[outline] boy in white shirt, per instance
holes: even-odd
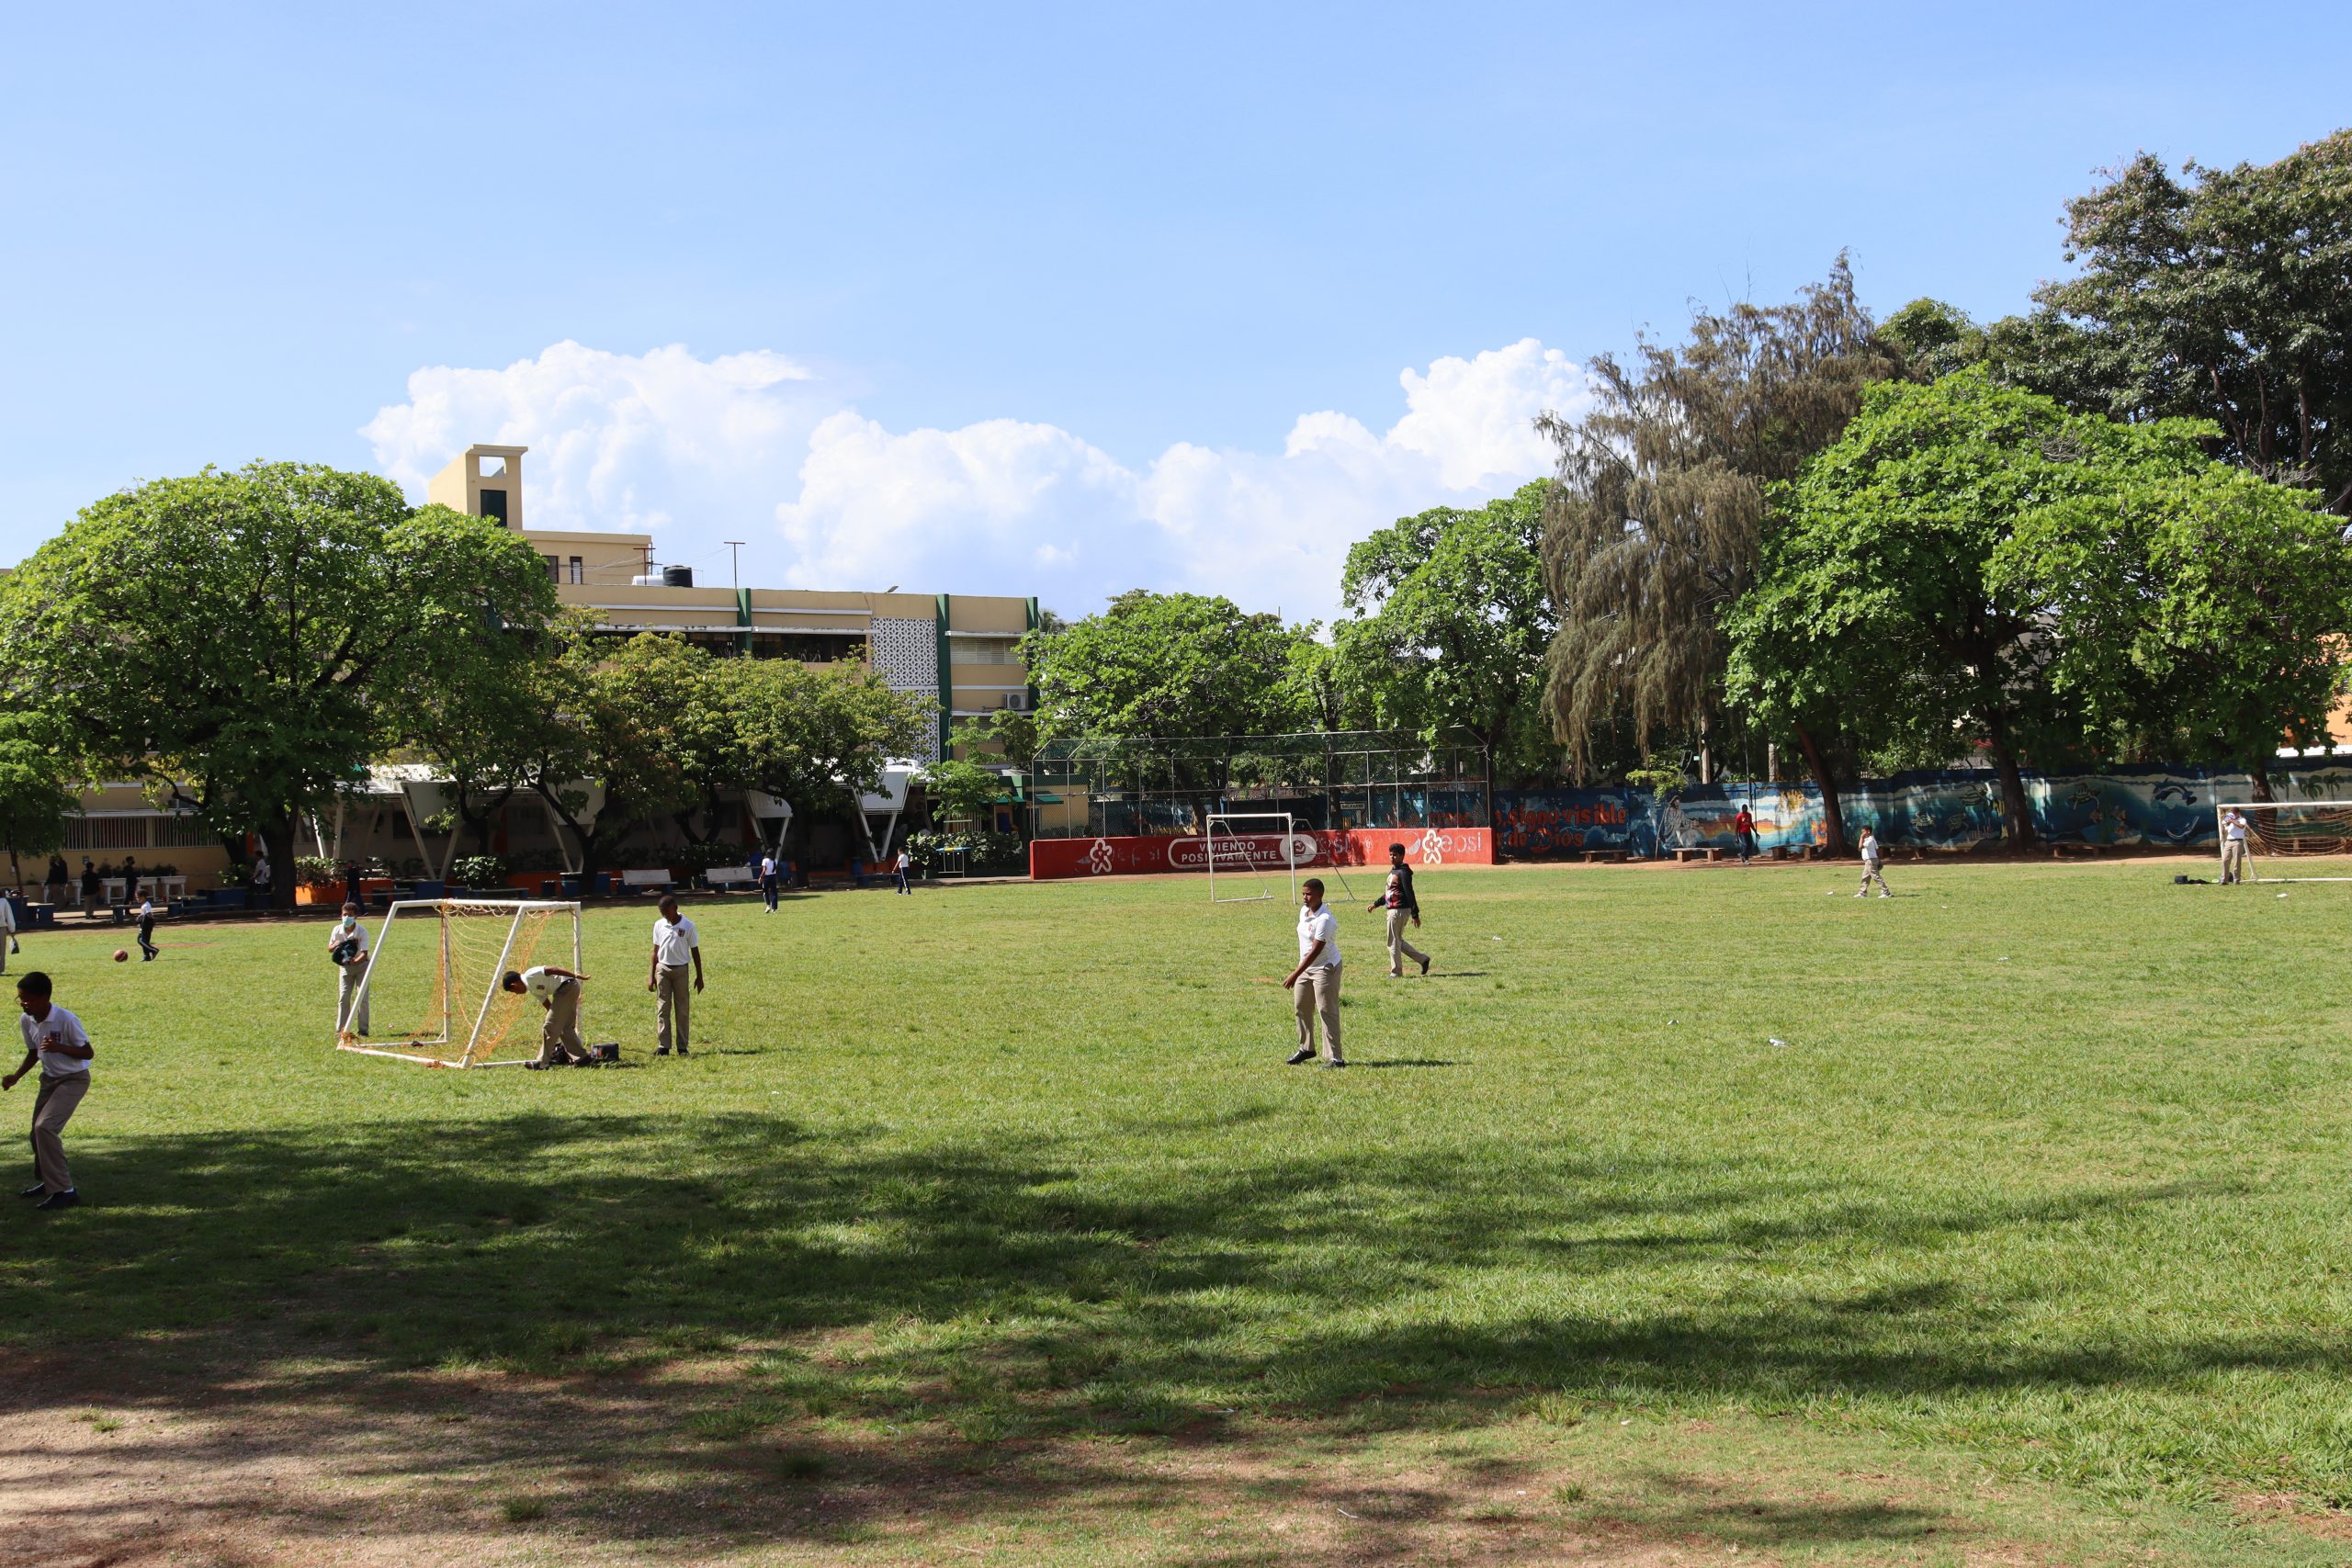
[[[647,988],[658,997],[657,1055],[668,1055],[672,1051],[673,1021],[676,1055],[689,1055],[690,993],[688,987],[689,964],[692,969],[692,992],[700,993],[705,984],[695,923],[682,915],[675,897],[663,896],[652,931],[651,969]]]
[[[1297,924],[1299,963],[1283,983],[1294,994],[1299,1046],[1287,1064],[1298,1066],[1316,1058],[1316,1024],[1320,1020],[1325,1067],[1338,1068],[1346,1066],[1341,1054],[1340,1003],[1341,971],[1337,917],[1324,905],[1324,884],[1311,877],[1301,885],[1301,908]]]
[[[2222,874],[2221,881],[2223,886],[2244,883],[2246,872],[2249,831],[2246,820],[2241,812],[2232,807],[2222,818]]]
[[[368,997],[361,987],[368,966],[368,940],[356,903],[345,902],[340,919],[330,930],[328,940],[331,961],[337,964],[339,976],[338,1032],[364,1037],[369,1031]]]
[[[13,899],[0,894],[0,974],[5,974],[6,956],[16,945],[16,933],[17,926]]]
[[[580,1039],[577,1022],[581,984],[589,977],[556,965],[539,965],[519,972],[508,971],[502,980],[502,988],[512,993],[524,994],[539,1002],[546,1012],[540,1055],[526,1066],[539,1069],[566,1065],[585,1066],[593,1061]]]
[[[136,911],[138,941],[142,955],[142,962],[153,961],[160,950],[153,940],[153,931],[157,917],[152,897],[142,897]]]
[[[16,1071],[0,1078],[0,1090],[11,1089],[38,1063],[42,1073],[31,1122],[38,1181],[18,1195],[26,1199],[40,1199],[39,1209],[58,1210],[76,1205],[80,1201],[64,1156],[61,1132],[88,1090],[94,1049],[77,1016],[52,1004],[52,982],[47,974],[34,970],[19,979],[17,989],[26,1056]]]
[[[774,854],[763,854],[761,860],[759,879],[765,912],[775,912],[778,907],[778,865]]]
[[[897,883],[896,891],[900,894],[910,894],[910,852],[903,845],[898,852],[893,865]]]
[[[1854,896],[1859,898],[1866,896],[1872,882],[1877,882],[1881,897],[1890,897],[1891,894],[1882,875],[1882,850],[1873,828],[1865,826],[1859,846],[1862,861],[1862,875],[1860,887]]]

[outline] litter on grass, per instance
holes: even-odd
[[[1770,1046],[1778,1048],[1787,1048],[1788,1044],[1786,1041],[1774,1037],[1768,1037],[1768,1043]]]

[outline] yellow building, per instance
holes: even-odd
[[[942,705],[938,731],[919,761],[937,761],[953,719],[1030,706],[1032,688],[1015,650],[1018,639],[1039,624],[1036,598],[940,593],[790,590],[697,586],[691,569],[656,564],[650,535],[532,529],[525,522],[521,446],[477,445],[469,447],[431,480],[426,499],[472,515],[499,519],[539,551],[564,603],[596,609],[614,633],[669,632],[718,653],[796,659],[811,665],[858,657],[895,689],[923,694]]]

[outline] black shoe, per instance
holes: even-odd
[[[1301,1065],[1314,1060],[1315,1055],[1313,1048],[1303,1046],[1287,1059],[1286,1065]]]
[[[80,1200],[76,1190],[69,1189],[51,1195],[35,1207],[41,1210],[56,1210],[78,1205]]]
[[[1420,974],[1424,978],[1428,976],[1431,961],[1430,957],[1425,956],[1419,960]]]
[[[1328,1059],[1321,1065],[1328,1069],[1334,1069],[1344,1068],[1348,1064],[1342,1059]]]
[[[658,1057],[671,1055],[671,1049],[666,1046],[658,1047],[654,1054]]]
[[[38,1183],[20,1191],[18,1195],[20,1199],[31,1200],[45,1197],[49,1192],[44,1183]]]
[[[535,1060],[524,1064],[526,1070],[546,1070],[551,1064]]]
[[[676,1048],[675,1055],[683,1059],[690,1054],[687,1047],[683,1044]]]

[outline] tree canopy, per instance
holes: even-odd
[[[1244,613],[1229,599],[1185,592],[1161,593],[1137,590],[1120,594],[1102,611],[1051,634],[1032,632],[1020,648],[1040,697],[1042,716],[1052,734],[1061,737],[1094,735],[1156,739],[1280,732],[1301,724],[1292,662],[1294,650],[1309,633],[1285,626],[1274,615]]]

